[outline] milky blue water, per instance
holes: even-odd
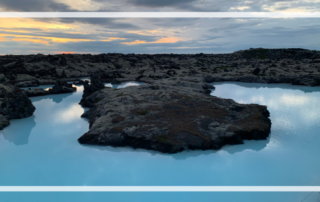
[[[116,88],[120,89],[121,88],[125,88],[129,86],[136,86],[143,85],[146,83],[140,82],[131,81],[127,82],[124,82],[120,84],[116,84],[106,83],[105,86],[108,87]]]
[[[88,121],[80,117],[84,110],[78,103],[82,97],[83,86],[77,86],[77,91],[70,94],[52,95],[30,98],[37,109],[33,116],[25,119],[11,121],[11,125],[0,132],[0,186],[10,186],[14,185],[29,186],[35,185],[40,186],[50,185],[65,186],[98,185],[113,186],[195,186],[199,185],[208,186],[223,186],[227,185],[238,186],[288,186],[292,185],[301,186],[320,186],[320,163],[319,159],[320,149],[320,137],[319,133],[320,125],[320,87],[306,87],[281,84],[215,83],[216,88],[211,94],[224,98],[230,98],[242,103],[255,103],[267,105],[271,115],[272,127],[270,136],[267,140],[247,141],[242,145],[225,146],[220,151],[187,151],[172,155],[139,149],[90,146],[81,145],[76,141],[81,135],[88,131]],[[308,198],[309,192],[287,193],[253,193],[249,192],[235,193],[126,193],[0,193],[0,201],[107,201],[150,201],[279,201],[283,202],[301,201],[307,197],[303,202],[320,201],[319,193],[312,193]]]

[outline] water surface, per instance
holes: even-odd
[[[127,82],[123,82],[120,84],[116,84],[106,83],[105,85],[106,87],[110,87],[119,89],[121,88],[125,88],[129,86],[137,86],[146,84],[143,82],[129,81]]]
[[[320,87],[306,87],[281,84],[215,83],[216,89],[211,94],[224,98],[230,98],[242,103],[256,103],[266,105],[271,114],[272,127],[270,136],[267,140],[247,141],[242,145],[226,146],[218,151],[186,151],[176,154],[163,154],[153,151],[138,149],[80,145],[77,140],[81,135],[88,131],[88,122],[80,117],[85,109],[78,105],[82,95],[83,87],[77,85],[77,91],[69,94],[53,95],[30,98],[37,109],[33,116],[25,119],[11,121],[11,125],[0,132],[0,186],[20,185],[25,186],[44,186],[48,185],[67,186],[90,185],[121,186],[194,186],[198,185],[207,186],[223,186],[227,185],[238,186],[320,186],[319,142],[320,118]],[[106,196],[111,201],[211,201],[276,201],[286,202],[302,201],[309,193],[299,193],[124,193],[62,193],[58,194],[50,193],[1,193],[0,197],[12,201],[19,201],[26,198],[30,201],[104,201]],[[319,193],[314,193],[303,202],[320,200]]]

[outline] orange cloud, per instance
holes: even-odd
[[[50,40],[52,42],[63,43],[71,42],[88,41],[94,41],[96,40],[86,39],[77,39],[67,38],[49,37],[36,36],[28,35],[10,34],[0,34],[0,36],[7,37],[16,37],[11,39],[14,41],[27,41],[37,43],[48,44]],[[30,39],[31,38],[33,39]]]
[[[16,28],[29,28],[48,29],[58,29],[71,30],[76,28],[79,27],[73,24],[66,24],[55,22],[45,22],[37,21],[33,19],[29,18],[1,18],[0,20],[0,24],[1,28],[9,29]]]
[[[122,44],[130,45],[137,44],[145,44],[160,43],[177,43],[175,42],[179,41],[179,39],[175,37],[165,37],[167,38],[162,38],[152,42],[148,42],[139,40],[136,40],[132,42],[123,42]]]
[[[69,42],[88,41],[92,41],[94,40],[84,39],[61,38],[55,37],[48,37],[36,36],[32,36],[32,31],[24,30],[24,28],[28,29],[32,28],[39,29],[50,32],[52,30],[58,29],[61,30],[65,30],[69,32],[78,32],[77,28],[80,26],[53,22],[45,22],[37,21],[33,19],[25,18],[0,18],[0,28],[9,31],[17,33],[15,34],[0,34],[0,41],[7,41],[11,40],[2,37],[16,37],[11,39],[14,41],[24,41],[44,44],[48,44],[50,42],[65,43]],[[22,35],[18,33],[29,33],[29,35]]]
[[[78,39],[64,38],[48,37],[40,37],[38,38],[42,38],[50,40],[53,42],[63,43],[72,42],[88,41],[94,41],[96,40],[86,39]]]

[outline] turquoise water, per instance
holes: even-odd
[[[82,97],[83,86],[77,86],[77,91],[71,94],[51,95],[31,98],[36,108],[34,116],[24,119],[11,121],[11,125],[0,132],[0,186],[30,186],[34,185],[41,186],[51,185],[64,186],[98,185],[113,186],[194,186],[200,185],[207,186],[257,186],[261,185],[280,186],[315,186],[320,184],[320,163],[318,159],[320,151],[319,143],[320,139],[318,132],[320,128],[320,87],[307,87],[278,84],[215,83],[216,89],[211,94],[225,98],[230,98],[243,103],[257,103],[267,105],[271,114],[272,128],[270,137],[266,140],[252,141],[247,141],[242,145],[226,146],[218,151],[187,151],[176,154],[165,154],[140,149],[87,146],[78,144],[77,139],[88,130],[88,121],[80,117],[84,110],[78,103]],[[246,192],[242,193],[0,193],[0,200],[9,201],[106,201],[106,197],[110,201],[279,201],[283,202],[302,201],[309,193],[305,192],[291,193],[255,193]],[[319,193],[313,193],[303,202],[320,201]]]

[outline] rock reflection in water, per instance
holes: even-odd
[[[3,134],[4,139],[8,140],[8,141],[13,143],[18,146],[28,144],[28,140],[32,130],[35,126],[36,124],[35,120],[35,116],[33,114],[33,116],[23,119],[19,119],[11,120],[11,125],[1,131],[0,132],[1,133]]]

